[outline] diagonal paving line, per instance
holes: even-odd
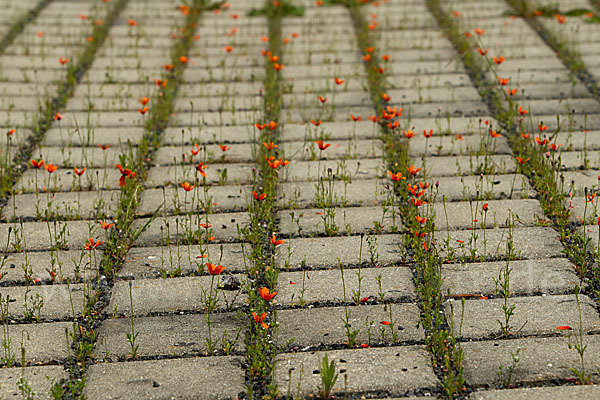
[[[53,0],[39,0],[35,7],[25,13],[14,21],[7,30],[7,32],[4,36],[0,38],[0,55],[2,55],[6,50],[23,31],[27,25],[37,17]]]

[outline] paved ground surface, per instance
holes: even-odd
[[[264,6],[260,0],[231,0],[228,8],[201,12],[166,126],[148,154],[146,174],[138,173],[140,202],[125,216],[118,163],[127,169],[139,153],[152,110],[143,112],[163,94],[155,81],[163,76],[182,34],[186,14],[175,0],[0,1],[0,98],[0,173],[15,180],[3,206],[0,225],[2,320],[0,398],[25,398],[29,387],[37,398],[52,398],[52,388],[96,399],[165,398],[224,399],[249,397],[249,335],[258,327],[251,315],[248,266],[256,255],[241,230],[252,222],[261,143],[255,123],[266,122],[263,109],[268,58],[261,53],[272,39],[267,16],[248,16],[249,10]],[[367,119],[375,113],[353,14],[343,5],[317,7],[314,1],[294,2],[305,6],[304,15],[283,17],[280,83],[283,93],[276,145],[290,163],[280,170],[276,188],[276,237],[285,241],[274,250],[277,295],[269,306],[268,340],[276,343],[278,351],[266,380],[284,397],[317,396],[323,355],[335,361],[339,377],[333,391],[343,398],[445,398],[444,369],[431,350],[431,333],[420,324],[424,311],[419,270],[405,246],[405,236],[414,235],[393,197],[389,158],[377,125]],[[403,107],[401,134],[410,128],[416,135],[406,141],[411,164],[423,169],[400,185],[429,182],[425,207],[436,222],[429,244],[441,260],[442,320],[464,355],[462,397],[474,399],[599,398],[598,386],[578,386],[572,368],[583,369],[574,343],[586,345],[584,367],[590,383],[599,381],[600,323],[597,292],[587,285],[577,297],[575,287],[582,284],[550,215],[545,214],[530,176],[522,175],[510,135],[491,136],[488,131],[503,127],[425,0],[388,0],[360,6],[382,66],[390,106]],[[506,59],[496,70],[516,88],[533,136],[541,136],[537,124],[546,125],[552,141],[562,145],[556,180],[568,196],[564,204],[574,228],[598,243],[596,204],[584,197],[597,190],[600,177],[600,97],[571,73],[550,45],[524,19],[509,16],[510,5],[500,0],[444,1],[441,8],[464,32],[485,29],[478,39],[480,47]],[[540,23],[580,51],[587,70],[599,81],[600,25],[569,18],[564,25],[549,17]],[[101,265],[124,217],[143,232],[132,240],[114,275],[107,277]],[[93,43],[99,26],[110,22],[106,37],[65,95],[70,66],[76,66]],[[49,125],[39,128],[43,115],[60,98],[67,99]],[[507,263],[511,269],[508,306],[498,292]],[[221,276],[212,276],[205,270],[207,261],[227,267]],[[205,296],[217,288],[215,310],[207,314]],[[515,305],[508,332],[501,331],[507,308]],[[56,172],[34,167],[30,159],[58,166]],[[91,347],[84,365],[77,359],[83,345]],[[319,138],[332,145],[321,152],[314,142]],[[207,164],[205,180],[196,167],[199,162]],[[89,251],[90,239],[105,242]],[[181,185],[187,181],[196,187],[187,192]],[[590,9],[586,0],[572,3]]]

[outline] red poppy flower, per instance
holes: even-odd
[[[44,167],[46,170],[46,171],[50,173],[50,174],[56,171],[58,168],[57,166],[51,163],[49,164],[44,165]]]
[[[314,121],[316,120],[311,120],[311,122],[313,125],[317,127],[321,125],[322,124],[322,120]]]
[[[215,265],[211,263],[206,263],[207,268],[210,275],[220,275],[226,268],[220,265]]]
[[[260,323],[261,325],[264,329],[268,329],[270,327],[264,322],[263,322],[267,315],[266,311],[262,313],[260,317],[254,312],[252,312],[253,319],[254,319],[256,323]]]
[[[272,292],[271,293],[267,287],[262,287],[259,291],[260,296],[263,300],[268,301],[272,300],[276,295],[277,293],[276,291]]]
[[[77,167],[76,168],[75,166],[74,171],[77,176],[81,176],[86,171],[86,167],[84,167],[80,170],[79,171]]]
[[[192,190],[195,186],[190,184],[188,184],[190,183],[186,181],[182,183],[181,184],[181,185],[186,192],[188,192]]]
[[[30,161],[33,167],[38,169],[43,167],[44,166],[44,162],[41,158],[39,161],[32,159]]]
[[[253,196],[257,201],[261,201],[265,199],[267,195],[265,194],[267,193],[263,193],[259,195],[258,194],[256,191],[253,191]]]
[[[271,240],[271,243],[276,247],[286,242],[284,241],[286,240],[278,240],[276,237],[276,235],[273,235],[270,240]]]
[[[115,225],[113,223],[109,224],[103,221],[101,223],[101,227],[106,230],[110,229],[110,228]]]
[[[87,243],[85,244],[84,248],[87,250],[91,250],[95,249],[104,242],[102,241],[94,241],[94,239],[93,238],[89,238]]]
[[[200,163],[196,166],[196,170],[204,177],[206,177],[206,173],[203,171],[208,167],[202,162],[198,162]]]
[[[319,140],[315,142],[320,150],[322,151],[327,149],[327,148],[331,146],[331,144],[329,143],[325,144],[322,140]]]
[[[392,179],[394,181],[406,180],[406,177],[402,176],[403,174],[400,172],[398,172],[394,173],[389,170],[387,172],[391,180]]]
[[[327,100],[327,98],[322,97],[324,96],[319,95],[318,98],[318,99],[323,105]]]
[[[350,118],[351,116],[352,121],[356,122],[357,121],[361,121],[361,116],[355,116],[352,114],[350,114]]]

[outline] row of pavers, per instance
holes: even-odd
[[[286,25],[284,36],[292,38],[285,54],[284,82],[294,84],[284,101],[282,146],[291,162],[281,174],[280,233],[288,240],[279,249],[278,263],[283,270],[278,287],[279,344],[295,339],[281,358],[275,377],[282,391],[313,393],[319,381],[320,350],[344,348],[348,339],[344,331],[344,296],[338,262],[345,266],[347,293],[358,290],[357,271],[365,276],[360,290],[368,305],[350,307],[353,320],[361,326],[358,342],[373,346],[390,342],[389,336],[380,341],[374,325],[390,319],[389,307],[401,329],[392,347],[328,350],[348,376],[347,389],[358,392],[388,391],[394,395],[435,390],[439,384],[430,366],[421,331],[415,327],[419,315],[410,269],[403,263],[393,225],[400,226],[384,208],[386,166],[382,164],[376,129],[364,119],[373,113],[364,84],[358,51],[354,45],[341,51],[337,43],[354,35],[347,10],[339,6],[323,10],[308,7],[306,16]],[[162,276],[195,275],[203,251],[233,272],[243,273],[242,249],[236,227],[242,224],[254,160],[251,143],[256,134],[253,124],[260,113],[260,84],[262,69],[260,37],[266,33],[264,20],[252,19],[247,25],[225,14],[199,28],[200,37],[211,37],[208,43],[199,44],[207,59],[227,57],[216,74],[240,76],[242,81],[199,85],[207,80],[204,61],[194,70],[194,52],[178,100],[178,110],[150,169],[139,213],[147,218],[162,202],[161,215],[138,240],[114,287],[108,312],[117,316],[103,322],[95,356],[98,361],[121,361],[90,368],[90,397],[132,394],[133,376],[147,377],[133,386],[144,397],[151,391],[172,394],[192,376],[215,377],[214,394],[203,387],[187,387],[185,392],[208,396],[233,396],[244,390],[243,345],[241,338],[232,349],[239,357],[186,358],[169,361],[124,362],[129,352],[126,336],[129,322],[117,317],[130,314],[128,281],[134,279],[133,296],[141,358],[204,355],[207,351],[200,287],[210,286],[210,277],[158,279]],[[576,280],[552,229],[536,227],[537,218],[543,215],[526,180],[515,172],[508,144],[503,137],[489,139],[485,121],[494,122],[459,63],[448,73],[452,50],[448,42],[436,50],[395,48],[382,36],[398,30],[392,21],[379,17],[382,27],[381,52],[405,61],[407,50],[415,58],[408,71],[404,62],[391,65],[392,104],[403,106],[417,132],[434,128],[437,139],[414,138],[409,147],[416,165],[425,168],[427,181],[440,181],[436,215],[445,220],[442,196],[446,198],[447,225],[439,237],[450,235],[454,253],[472,254],[470,246],[478,246],[478,256],[502,257],[509,208],[521,218],[512,234],[523,261],[513,262],[516,295],[571,293]],[[126,62],[110,60],[89,71],[90,83],[70,102],[64,118],[48,135],[38,154],[63,168],[88,166],[90,192],[78,190],[80,183],[72,174],[61,182],[61,192],[78,191],[70,203],[83,206],[72,215],[66,207],[60,213],[71,218],[97,222],[111,217],[121,173],[113,167],[121,151],[109,151],[129,139],[135,144],[143,133],[143,117],[138,111],[137,99],[152,92],[148,77],[157,76],[162,64],[122,69]],[[175,216],[200,207],[203,194],[189,194],[179,185],[196,177],[195,167],[201,159],[208,164],[207,179],[217,185],[208,190],[215,206],[208,218],[216,238],[207,250],[178,243],[176,229],[191,229],[187,218]],[[515,326],[521,317],[529,321],[521,333],[532,336],[554,333],[557,325],[576,325],[572,296],[524,297],[518,301]],[[496,365],[510,363],[510,350],[531,343],[542,349],[533,337],[524,342],[490,340],[465,344],[467,385],[496,386]],[[453,294],[494,294],[494,279],[504,262],[447,266],[446,284]],[[462,335],[467,339],[491,339],[497,334],[500,305],[493,299],[466,302]],[[318,179],[328,173],[348,175],[333,183],[338,205],[333,224],[337,229],[333,238],[312,238],[324,233],[328,209],[314,206]],[[383,15],[421,14],[415,26],[401,34],[432,35],[440,46],[439,32],[429,32],[435,24],[422,3],[399,7],[388,5]],[[47,224],[31,224],[26,246],[48,266],[51,255],[44,252],[51,238],[40,237]],[[60,305],[51,293],[45,294],[44,319],[70,320],[70,308],[64,294]],[[486,217],[488,245],[471,245],[473,219],[481,219],[483,201],[497,217]],[[229,313],[214,315],[215,338],[244,330]],[[68,222],[71,247],[76,250],[91,236],[88,222]],[[37,219],[36,208],[24,209],[28,201],[16,198],[14,209],[4,215]],[[492,173],[480,178],[471,167],[481,162],[482,145],[495,167]],[[85,122],[90,99],[94,99],[93,132],[77,133],[75,118]],[[560,304],[560,321],[531,319],[548,304]],[[32,201],[47,194],[35,195],[35,171],[29,171],[20,182]],[[374,242],[379,258],[370,268],[356,269],[369,250],[368,238]],[[247,32],[249,52],[235,55],[245,42],[226,36],[236,27]],[[243,300],[239,290],[229,290],[231,303],[222,302],[223,309],[235,309]],[[485,364],[475,357],[500,347],[497,363]],[[427,70],[435,83],[410,92],[417,77],[422,79]],[[206,158],[192,158],[196,143],[207,144]],[[544,285],[533,279],[550,266],[553,276]],[[361,371],[369,362],[378,362],[387,373]],[[378,275],[382,281],[384,298],[396,302],[392,305],[379,304]],[[221,388],[215,381],[225,370],[233,380]],[[127,37],[131,30],[124,10],[120,37]],[[333,145],[321,153],[313,141],[320,138]],[[34,363],[65,358],[66,352],[59,356],[31,358]],[[120,54],[108,41],[100,54]],[[593,331],[595,313],[586,312],[586,322]],[[63,326],[48,335],[64,341]],[[169,41],[164,39],[164,64],[168,64]],[[446,112],[451,114],[449,131],[443,134]],[[372,235],[375,220],[386,234]],[[542,244],[526,242],[532,234],[542,238]],[[35,276],[47,281],[48,273],[42,267]],[[363,122],[352,123],[349,113],[362,116]],[[523,373],[536,373],[534,366],[522,365]],[[439,85],[441,72],[452,83]],[[329,20],[341,21],[337,26],[325,28]],[[107,74],[106,64],[121,66]],[[560,64],[555,64],[556,74],[566,73]],[[209,96],[215,93],[224,94],[220,102]],[[123,89],[126,95],[113,102],[115,95]],[[193,226],[205,220],[192,215]],[[165,235],[172,235],[171,245],[165,246]],[[453,117],[456,111],[467,113],[467,117]],[[67,267],[62,276],[75,276]],[[101,151],[96,144],[114,146]],[[224,46],[231,45],[235,50],[227,54]],[[327,58],[347,61],[323,63]],[[560,349],[566,338],[552,347]],[[129,55],[129,41],[122,53]],[[346,81],[336,86],[335,77]],[[318,95],[329,98],[323,105]],[[39,290],[61,290],[51,286]],[[232,147],[224,152],[218,145]],[[548,338],[541,345],[552,346]]]

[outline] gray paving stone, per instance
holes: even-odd
[[[257,141],[258,132],[253,125],[249,124],[246,126],[242,125],[236,126],[197,127],[182,126],[178,127],[174,126],[166,128],[163,137],[163,145],[189,145],[188,151],[192,148],[191,142],[206,144],[210,143],[225,144],[230,145],[236,143],[248,143]]]
[[[381,202],[385,202],[389,195],[393,196],[390,185],[386,190],[385,183],[377,180],[354,180],[349,183],[337,180],[330,182],[324,181],[322,187],[320,183],[314,182],[283,183],[277,186],[279,190],[278,199],[279,203],[285,208],[303,208],[314,207],[320,202],[318,198],[323,197],[328,198],[330,195],[334,205],[350,206],[367,205],[376,205]]]
[[[34,366],[24,368],[24,378],[35,394],[35,397],[39,399],[51,399],[53,398],[50,392],[53,383],[61,384],[68,379],[68,374],[62,366]],[[18,387],[18,383],[23,375],[23,368],[4,368],[0,370],[0,395],[4,398],[16,398],[22,394]]]
[[[424,339],[424,330],[417,326],[420,315],[419,308],[414,304],[390,304],[386,305],[369,305],[342,307],[310,308],[291,310],[281,310],[277,312],[278,332],[278,340],[280,344],[285,344],[288,350],[315,346],[349,344],[345,324],[347,310],[352,330],[360,330],[356,338],[356,343],[379,344],[420,341]],[[391,322],[392,324],[385,325],[381,322]]]
[[[344,300],[344,286],[342,279],[341,270],[327,270],[284,272],[280,272],[277,288],[278,294],[276,299],[279,304],[286,305],[298,305],[303,302],[307,304],[318,303],[331,303],[342,304]],[[344,268],[344,278],[347,302],[352,302],[352,293],[360,293],[359,300],[366,298],[373,300],[379,300],[383,295],[383,300],[414,300],[414,288],[412,272],[406,267],[382,267],[380,268]],[[359,272],[361,278],[359,291]],[[381,290],[378,284],[381,280]]]
[[[245,303],[246,295],[241,293],[241,289],[232,290],[226,289],[221,285],[219,276],[205,276],[201,277],[195,277],[160,279],[148,279],[136,280],[132,282],[132,297],[130,297],[129,282],[119,281],[114,286],[108,310],[119,315],[131,315],[131,299],[133,299],[134,315],[139,316],[144,316],[155,313],[198,312],[205,310],[204,300],[210,293],[211,281],[213,285],[213,297],[216,290],[217,294],[217,307],[220,311],[239,306]],[[240,282],[245,278],[239,274],[236,279]]]
[[[254,164],[208,164],[204,170],[206,174],[206,183],[211,185],[218,184],[231,184],[236,185],[251,184],[253,171],[257,168]],[[192,165],[186,165],[182,168],[180,165],[170,166],[162,166],[151,168],[145,183],[147,187],[152,187],[163,186],[171,184],[178,184],[185,181],[193,182],[195,177],[200,175],[196,169],[197,164]]]
[[[477,400],[524,400],[534,398],[575,398],[583,400],[592,400],[600,397],[600,385],[572,386],[568,386],[556,386],[533,388],[525,388],[498,390],[482,391],[477,391],[471,394],[470,399]]]
[[[287,240],[276,249],[276,262],[280,269],[293,269],[304,268],[311,269],[338,268],[338,259],[341,264],[348,267],[358,266],[359,262],[377,266],[387,266],[402,260],[402,256],[399,248],[401,236],[393,235],[376,235],[364,237],[358,236],[350,236],[319,238],[301,238]]]
[[[88,399],[117,399],[129,397],[151,399],[162,399],[175,396],[184,399],[207,399],[205,400],[232,398],[245,391],[244,378],[244,371],[241,366],[243,358],[233,357],[207,357],[205,358],[190,358],[167,360],[129,362],[121,363],[108,363],[92,365],[89,369],[85,394]]]
[[[113,217],[118,205],[120,195],[120,191],[99,191],[87,192],[79,192],[57,193],[52,195],[50,199],[44,194],[37,195],[33,194],[28,194],[16,195],[10,199],[7,205],[2,211],[3,217],[7,219],[27,217],[46,218],[46,211],[55,218],[62,219],[100,219]]]
[[[85,130],[82,132],[76,129],[69,129],[65,127],[59,128],[55,126],[48,130],[45,136],[44,141],[45,145],[50,146],[65,146],[68,144],[75,146],[86,146],[109,145],[120,151],[120,145],[129,141],[133,144],[138,143],[142,138],[144,131],[142,127],[123,127],[118,129],[110,128],[103,128],[95,127],[89,131]],[[104,156],[100,157],[103,161]]]
[[[15,319],[23,319],[27,317],[38,317],[42,320],[55,320],[59,319],[66,320],[73,319],[73,308],[78,316],[83,307],[84,295],[84,286],[80,284],[66,285],[33,285],[28,288],[24,286],[6,287],[2,288],[2,293],[4,297],[9,296],[11,300],[9,304],[9,315]]]
[[[489,200],[510,198],[515,199],[523,199],[535,197],[536,193],[531,187],[526,177],[520,174],[512,174],[508,175],[487,175],[452,177],[442,177],[436,180],[437,176],[427,176],[432,185],[432,190],[436,196],[437,202],[442,202],[444,198],[448,201],[463,201],[471,199]],[[434,188],[439,182],[439,187]]]
[[[569,292],[580,282],[574,271],[574,267],[568,259],[559,258],[543,259],[520,260],[510,261],[509,265],[512,270],[510,282],[512,295],[539,294],[560,294]],[[499,274],[506,264],[505,260],[498,262],[491,262],[456,264],[444,265],[442,269],[443,278],[442,293],[461,294],[493,294],[497,288],[494,279],[498,279]]]
[[[479,260],[486,258],[505,257],[507,253],[507,239],[509,232],[508,228],[486,229],[484,236],[483,230],[443,231],[436,232],[436,242],[442,258],[448,261],[464,258],[473,261],[474,256]],[[514,228],[512,234],[513,242],[517,256],[527,259],[549,258],[562,256],[563,247],[558,238],[558,233],[548,227],[526,227],[522,228]],[[530,237],[537,237],[537,242],[530,241]]]
[[[202,161],[206,163],[218,163],[222,164],[229,163],[250,163],[256,161],[258,150],[254,145],[238,144],[226,145],[229,149],[224,152],[220,149],[218,145],[213,145],[205,145],[201,146],[198,156],[194,157],[197,162]],[[163,146],[157,151],[153,162],[160,165],[168,165],[177,164],[183,162],[190,162],[192,155],[191,150],[198,152],[198,148],[191,146],[185,146],[185,149],[180,146]]]
[[[499,137],[491,141],[485,136],[476,134],[466,135],[459,133],[451,135],[436,135],[427,140],[422,136],[418,136],[416,132],[415,135],[409,142],[409,154],[414,157],[425,156],[469,155],[476,155],[485,152],[492,154],[510,154],[511,152],[505,137]]]
[[[80,171],[83,167],[90,168],[114,168],[115,164],[120,163],[120,156],[127,154],[129,150],[123,144],[121,148],[113,147],[103,150],[94,143],[89,147],[77,147],[67,146],[38,148],[33,152],[33,156],[37,159],[41,158],[46,162],[54,164],[62,168],[70,169],[71,170],[76,166]],[[132,151],[136,151],[135,147]]]
[[[223,265],[228,272],[241,273],[246,271],[251,247],[247,244],[243,247],[246,251],[246,262],[244,258],[242,244],[235,243],[231,244],[211,244],[204,246],[192,246],[148,247],[132,248],[128,253],[127,257],[117,275],[122,279],[144,279],[181,274],[186,275],[197,273],[202,270],[206,273],[206,268],[202,268],[204,263],[208,262]],[[207,256],[202,258],[202,254]]]
[[[142,193],[140,205],[138,209],[138,214],[142,216],[152,216],[160,206],[159,214],[163,215],[165,213],[172,214],[176,212],[180,213],[204,210],[207,203],[211,205],[211,211],[219,213],[224,212],[232,212],[245,210],[252,199],[252,187],[248,186],[241,186],[228,185],[224,186],[209,186],[205,193],[204,188],[196,186],[190,192],[186,192],[181,186],[177,187],[167,187],[160,189],[147,189]]]
[[[316,181],[321,176],[327,176],[329,168],[337,176],[345,176],[351,179],[371,179],[386,176],[386,169],[384,164],[381,159],[370,159],[331,160],[315,161],[293,161],[286,167],[280,175],[280,181]]]
[[[404,394],[419,389],[433,388],[438,385],[437,379],[429,363],[429,356],[424,347],[418,346],[398,346],[400,347],[344,350],[321,352],[286,354],[279,357],[275,368],[275,382],[279,385],[282,395],[307,395],[311,393],[316,393],[321,380],[319,373],[323,356],[327,354],[330,361],[335,361],[338,372],[340,376],[334,387],[334,392],[345,390],[350,393],[355,392],[377,391],[389,394]],[[366,365],[379,365],[377,369],[365,368]],[[382,375],[382,370],[388,372]]]
[[[137,243],[139,246],[163,245],[168,241],[172,243],[177,242],[184,244],[191,244],[201,241],[207,243],[207,229],[210,230],[210,237],[214,236],[215,240],[221,242],[235,242],[241,239],[237,230],[244,228],[249,222],[249,215],[246,213],[223,213],[221,214],[210,214],[208,217],[209,228],[202,227],[201,224],[206,224],[207,218],[205,215],[193,214],[171,217],[158,217],[151,222],[145,231],[140,234]],[[133,229],[137,229],[143,227],[151,219],[147,218],[139,218],[133,224]]]
[[[487,212],[483,212],[483,202],[449,202],[444,204],[436,203],[433,208],[434,215],[437,216],[437,225],[447,230],[476,228],[483,229],[483,227],[491,228],[498,227],[507,227],[513,224],[520,226],[531,226],[536,224],[539,218],[543,218],[544,215],[538,201],[533,199],[526,199],[524,200],[492,200],[486,201],[489,207]]]
[[[13,223],[0,223],[0,237],[6,238],[10,237],[8,245],[9,251],[28,250],[49,250],[54,246],[58,246],[62,249],[82,249],[90,237],[96,240],[106,241],[105,233],[100,231],[102,230],[97,223],[90,221],[81,221],[55,222],[33,222]]]
[[[97,269],[96,264],[101,260],[92,258],[91,265],[88,255],[79,250],[73,250],[69,251],[42,252],[6,253],[3,257],[4,261],[0,270],[3,282],[15,282],[22,283],[26,282],[24,268],[29,269],[29,274],[33,280],[40,279],[44,281],[48,281],[52,280],[51,272],[56,273],[55,280],[58,282],[64,282],[67,278],[72,282],[94,278],[97,273]]]
[[[515,368],[512,381],[514,384],[547,382],[551,380],[561,380],[574,376],[570,369],[580,367],[580,359],[575,349],[568,347],[569,339],[565,337],[558,337],[554,338],[536,338],[490,341],[469,342],[460,344],[464,354],[464,376],[473,388],[500,386],[501,380],[496,373],[500,364],[507,368],[513,363],[511,352],[516,353],[520,348],[519,357],[520,361]],[[586,356],[590,354],[597,354],[600,344],[597,336],[586,336],[582,339],[587,346]],[[598,369],[600,363],[597,357],[585,357],[586,369],[591,373]]]
[[[37,185],[36,182],[36,173],[34,169],[28,169],[21,177],[15,188],[18,192],[34,193],[37,187],[38,193],[43,194],[45,186],[47,191],[54,192],[79,190],[82,186],[84,190],[95,190],[99,189],[110,190],[120,189],[119,182],[121,174],[117,168],[111,166],[107,169],[103,169],[89,168],[80,178],[75,174],[73,169],[60,168],[50,175],[44,170],[38,171]]]
[[[295,235],[312,236],[322,234],[328,228],[332,234],[341,235],[355,233],[367,233],[375,229],[385,233],[400,231],[402,224],[398,211],[388,208],[385,213],[381,207],[353,207],[351,208],[335,208],[335,214],[332,218],[327,215],[328,210],[322,209],[310,209],[283,211],[279,212],[280,223],[279,228],[281,232],[287,235]]]
[[[565,295],[547,296],[543,295],[530,297],[510,297],[509,306],[515,305],[514,314],[509,322],[515,335],[522,326],[520,334],[526,336],[556,334],[563,332],[555,329],[559,326],[569,326],[575,329],[579,329],[579,313],[575,295]],[[464,313],[460,302],[451,300],[445,304],[444,311],[449,321],[453,321],[455,328],[459,335],[469,338],[500,337],[502,331],[498,321],[504,321],[504,314],[502,307],[504,303],[504,299],[486,299],[465,301]],[[597,331],[600,325],[600,319],[594,307],[594,303],[586,296],[580,296],[584,332]]]
[[[71,355],[73,324],[69,322],[55,322],[51,323],[36,323],[28,324],[8,325],[8,339],[9,354],[15,357],[15,361],[21,363],[21,345],[25,350],[25,359],[27,364],[47,364],[64,360]]]
[[[178,315],[159,317],[134,318],[134,332],[139,333],[135,344],[140,346],[138,352],[140,357],[159,356],[170,356],[209,355],[207,340],[211,340],[217,350],[223,351],[223,345],[227,343],[231,345],[230,352],[237,352],[244,351],[244,332],[246,321],[238,321],[234,313],[217,313],[210,316],[211,324],[211,337],[208,333],[207,316],[203,314],[185,315]],[[104,321],[99,329],[98,344],[95,350],[95,358],[104,360],[117,358],[123,360],[131,356],[131,346],[127,339],[127,333],[131,333],[131,319],[128,317],[120,319],[111,319]]]

